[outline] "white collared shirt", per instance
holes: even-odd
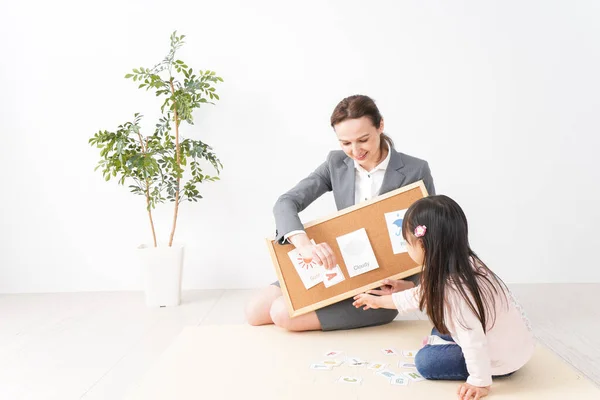
[[[370,199],[378,195],[381,188],[386,170],[390,160],[391,153],[389,150],[386,157],[383,161],[370,171],[367,171],[354,160],[355,170],[355,205]]]
[[[391,154],[388,147],[388,153],[386,157],[383,161],[370,171],[367,171],[354,159],[355,173],[355,204],[358,204],[364,201],[366,201],[378,195],[381,188],[386,170],[390,160]],[[284,239],[287,240],[287,238],[296,234],[304,232],[303,230],[295,230],[284,235]]]

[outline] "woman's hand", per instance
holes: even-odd
[[[367,293],[377,295],[379,296],[384,295],[390,295],[393,293],[400,292],[415,287],[414,283],[410,281],[391,279],[385,279],[382,286],[378,289],[374,289],[367,291]]]
[[[479,387],[471,385],[467,383],[464,383],[459,386],[457,393],[459,400],[470,400],[472,399],[477,400],[488,395],[490,390],[490,386],[484,387]]]
[[[322,266],[326,269],[333,269],[336,265],[336,258],[330,246],[326,243],[313,244],[309,242],[307,245],[297,247],[299,253],[306,263],[313,261]]]
[[[369,294],[363,293],[355,296],[354,299],[353,305],[357,308],[363,307],[363,310],[373,309],[377,309],[381,307],[380,301],[381,297],[371,295]]]
[[[327,269],[331,269],[335,267],[337,263],[335,255],[330,246],[326,243],[313,244],[305,233],[303,232],[288,237],[288,239],[295,247],[306,264],[313,261]]]

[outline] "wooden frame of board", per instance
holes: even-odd
[[[401,279],[420,272],[421,267],[416,265],[406,252],[394,254],[384,214],[407,209],[414,202],[429,195],[422,180],[340,211],[326,218],[312,221],[304,225],[307,235],[317,243],[327,242],[334,252],[339,266],[344,274],[345,280],[327,289],[322,282],[307,290],[301,280],[288,254],[295,247],[290,244],[281,245],[272,239],[266,239],[267,244],[290,316],[295,317],[338,302],[382,285],[384,279]],[[335,238],[362,228],[365,228],[380,268],[350,278]]]

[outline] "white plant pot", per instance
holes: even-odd
[[[157,307],[176,306],[180,304],[181,294],[181,282],[184,254],[184,246],[173,244],[172,248],[166,245],[155,247],[153,245],[141,244],[137,250],[138,256],[143,275],[146,305],[150,307]]]

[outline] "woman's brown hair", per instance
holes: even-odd
[[[368,117],[375,128],[380,128],[383,118],[373,99],[364,95],[355,95],[345,98],[338,103],[333,112],[330,119],[331,125],[335,130],[335,125],[336,125],[348,119],[356,119],[364,117]],[[382,133],[380,147],[383,151],[386,141],[390,149],[394,147],[394,144],[392,139],[384,133]]]

